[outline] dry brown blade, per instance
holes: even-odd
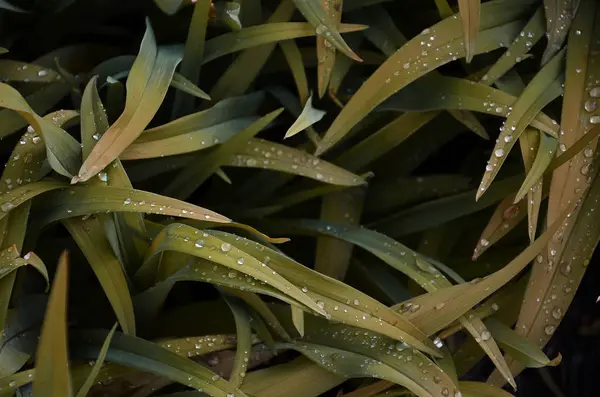
[[[572,215],[566,224],[559,229],[548,243],[546,248],[534,263],[532,273],[515,330],[521,335],[543,347],[553,334],[569,305],[587,264],[588,237],[584,233],[590,233],[585,224],[589,214],[580,207]],[[595,105],[595,98],[600,96],[600,88],[593,85],[598,77],[592,67],[592,62],[597,62],[599,54],[597,38],[600,31],[600,9],[596,1],[584,0],[580,5],[578,13],[574,20],[568,43],[566,79],[562,113],[562,144],[568,148],[584,136],[593,126],[596,120],[600,121],[600,110]],[[595,155],[597,137],[590,144],[567,163],[555,170],[552,178],[549,197],[548,220],[549,224],[559,217],[559,213],[582,198],[591,182],[590,177],[594,172],[590,165]],[[524,368],[519,363],[513,362],[511,366],[514,373],[518,373]],[[493,383],[500,383],[499,378],[493,374],[489,381]],[[590,205],[587,199],[585,205]]]

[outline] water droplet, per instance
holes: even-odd
[[[498,311],[499,309],[499,307],[497,303],[493,303],[491,306],[494,311]]]
[[[512,135],[507,135],[504,137],[504,141],[507,143],[511,142],[513,139]]]
[[[243,257],[241,257],[237,259],[237,263],[240,265],[243,265],[245,261]]]
[[[562,152],[566,151],[567,149],[565,144],[563,143],[562,142],[559,146],[559,150]]]
[[[544,328],[544,332],[548,335],[552,335],[555,332],[556,328],[554,325],[549,325]]]
[[[97,141],[100,139],[100,134],[96,133],[92,135],[92,138]]]
[[[257,165],[257,161],[253,158],[249,158],[248,160],[247,158],[246,165],[249,167],[253,167]]]
[[[132,201],[131,198],[126,198],[123,202],[124,205],[128,205],[131,204]]]
[[[481,239],[480,242],[481,246],[485,247],[489,246],[490,242],[489,241],[485,239]]]
[[[486,330],[481,333],[481,340],[486,341],[490,339],[491,337],[491,333],[488,331]]]
[[[585,164],[581,167],[580,171],[582,175],[587,175],[589,172],[589,168],[590,168],[589,164]]]
[[[47,71],[45,70],[39,70],[37,74],[39,77],[43,77],[47,75]]]
[[[354,299],[353,303],[355,304],[353,305],[359,305],[359,303],[360,303],[358,299]]]
[[[32,142],[35,144],[39,144],[37,143],[41,142],[41,137],[37,135],[36,135],[32,137]]]
[[[497,158],[504,156],[504,150],[502,149],[496,149],[494,153],[496,157],[499,157]]]
[[[437,304],[436,303],[435,308],[438,310],[442,309],[445,305],[445,303],[443,302],[441,302]]]
[[[552,311],[552,315],[555,319],[560,320],[562,317],[562,309],[558,307],[557,307]]]
[[[227,243],[222,243],[221,245],[221,249],[223,252],[227,252],[231,250],[231,244]]]
[[[596,110],[597,106],[597,102],[594,100],[587,100],[584,104],[584,109],[589,112],[592,112]]]
[[[579,36],[582,34],[581,30],[576,30],[575,33],[578,37]]]
[[[589,122],[592,124],[599,124],[600,122],[600,116],[596,115],[590,117]]]
[[[195,247],[199,248],[203,248],[204,246],[204,240],[202,239],[197,239],[195,242]]]
[[[595,98],[599,98],[600,96],[600,85],[599,87],[595,87],[591,89],[589,93],[590,97]]]
[[[108,180],[108,174],[105,172],[100,172],[98,175],[99,179],[104,182],[107,182]]]
[[[6,202],[1,205],[0,204],[0,209],[4,212],[9,212],[12,208],[13,210],[14,206],[13,204],[9,202]]]
[[[304,286],[301,288],[302,292],[306,293],[308,292],[308,288]]]
[[[322,309],[323,309],[325,305],[323,301],[317,301],[316,304],[317,302],[317,306],[321,308]]]
[[[590,147],[586,147],[584,150],[584,156],[588,158],[593,156],[594,150]]]
[[[493,165],[489,164],[487,164],[485,170],[486,168],[486,171],[490,172],[494,169]]]
[[[318,25],[316,29],[316,33],[317,35],[321,35],[325,33],[327,31],[327,27],[324,25]]]
[[[449,396],[449,392],[448,388],[443,388],[441,392],[441,393],[444,397],[448,397]]]

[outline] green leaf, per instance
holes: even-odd
[[[187,167],[178,174],[165,189],[165,195],[184,198],[188,197],[207,179],[221,166],[227,163],[235,153],[247,144],[248,140],[265,128],[284,110],[280,109],[270,113],[256,121],[210,153],[191,165]]]
[[[291,306],[290,309],[291,311],[292,321],[296,329],[301,337],[303,337],[305,333],[304,316],[304,311],[300,308],[295,306]]]
[[[298,96],[301,103],[306,103],[309,97],[309,91],[307,78],[304,64],[300,50],[293,39],[285,41],[279,42],[279,46],[281,49],[292,73],[298,93]],[[321,63],[317,64],[321,66]]]
[[[305,177],[311,178],[317,181],[331,184],[347,186],[357,186],[365,183],[364,179],[354,174],[332,164],[322,160],[303,151],[268,141],[254,138],[247,141],[245,145],[239,148],[231,158],[229,165],[241,167],[258,168],[280,171]]]
[[[196,389],[203,389],[205,393],[215,397],[225,397],[229,394],[241,397],[246,397],[245,393],[236,388],[233,384],[225,380],[206,367],[193,361],[186,357],[180,356],[157,344],[138,338],[115,332],[106,356],[107,361],[158,375]],[[84,359],[95,359],[98,355],[102,344],[106,337],[106,331],[82,331],[73,333],[71,339],[73,343],[72,350],[74,356]]]
[[[29,190],[54,189],[54,191],[47,193],[36,208],[38,212],[36,220],[41,224],[47,224],[58,220],[101,212],[122,212],[153,213],[221,223],[229,223],[229,219],[215,212],[184,202],[157,194],[129,188],[122,188],[106,186],[61,186],[54,182],[37,182],[30,188],[24,187],[19,189]],[[0,218],[6,214],[0,213]],[[1,197],[0,202],[5,202]],[[14,188],[13,192],[19,190]],[[16,199],[10,202],[14,203]]]
[[[138,56],[132,67],[127,80],[127,97],[124,111],[114,124],[103,135],[85,160],[73,182],[86,181],[97,174],[120,155],[142,132],[153,118],[164,98],[173,76],[176,67],[182,59],[182,48],[178,45],[157,47],[151,26],[147,22],[147,29],[141,44]]]
[[[557,139],[541,132],[539,147],[534,161],[530,169],[527,174],[526,178],[519,190],[515,198],[515,202],[521,200],[527,193],[540,179],[555,156],[559,144]]]
[[[560,354],[557,360],[550,360],[537,345],[533,344],[523,337],[517,334],[513,329],[492,318],[490,318],[485,321],[487,327],[499,344],[507,354],[516,359],[527,367],[532,368],[539,368],[547,366],[554,366],[560,364]]]
[[[326,112],[322,110],[317,109],[312,106],[312,93],[308,98],[303,109],[301,113],[293,124],[286,132],[284,138],[288,138],[293,136],[319,121],[325,116]]]
[[[318,61],[317,66],[317,81],[319,98],[323,97],[327,89],[335,63],[336,55],[336,50],[327,39],[327,38],[322,35],[317,35],[316,40],[317,57]],[[331,21],[335,24],[335,28],[338,29],[341,23],[341,17],[343,4],[343,0],[322,0],[321,3],[326,14],[330,17]],[[301,95],[300,99],[303,99]]]
[[[476,52],[476,45],[480,22],[480,12],[481,4],[480,0],[458,0],[458,4],[461,20],[464,39],[465,53],[466,62],[468,63],[472,61],[473,56]]]
[[[323,36],[334,47],[349,57],[357,61],[361,62],[362,60],[359,56],[355,54],[341,36],[337,26],[339,25],[323,8],[320,0],[293,0],[295,5],[303,15],[313,26],[316,30],[316,33]]]
[[[174,73],[170,85],[175,88],[198,98],[209,100],[211,100],[210,96],[181,74],[177,73]]]
[[[58,73],[51,69],[40,66],[35,64],[11,60],[2,59],[0,62],[0,75],[4,81],[13,82],[42,83],[53,83],[62,78]]]
[[[543,68],[538,73],[527,86],[521,95],[513,105],[512,110],[501,130],[499,137],[487,166],[476,197],[481,197],[494,179],[516,141],[529,123],[541,109],[562,93],[564,59],[565,51],[561,51]]]
[[[70,135],[65,131],[51,122],[37,115],[18,91],[6,84],[0,82],[0,107],[4,107],[15,111],[27,121],[31,124],[32,129],[42,135],[46,147],[48,160],[53,169],[60,174],[68,177],[72,176],[79,165],[81,160],[81,149],[78,142]],[[37,142],[42,141],[38,138]]]
[[[512,397],[513,395],[499,388],[491,386],[485,383],[468,381],[459,382],[459,387],[463,397]]]
[[[33,397],[63,397],[72,395],[70,380],[67,347],[67,327],[66,323],[67,299],[68,255],[65,251],[61,256],[53,283],[43,324],[36,356],[36,369],[37,375],[33,385]]]
[[[94,384],[98,375],[103,365],[113,336],[117,328],[117,324],[115,324],[107,336],[101,348],[97,359],[95,362],[93,367],[84,383],[78,391],[75,397],[86,397],[91,388]]]
[[[102,287],[104,292],[110,303],[123,330],[127,334],[135,335],[136,327],[132,301],[122,265],[114,254],[111,246],[103,232],[103,226],[98,218],[81,219],[77,217],[63,220],[63,223],[85,256]]]
[[[236,335],[237,339],[236,354],[231,374],[230,382],[236,387],[240,389],[245,378],[249,359],[249,352],[251,352],[252,346],[252,334],[251,323],[252,319],[250,315],[243,305],[236,301],[236,299],[229,297],[225,297],[226,302],[231,310],[235,320],[236,326]]]
[[[452,61],[454,57],[465,57],[464,47],[461,41],[460,20],[449,18],[429,28],[411,40],[402,47],[391,57],[365,82],[348,103],[330,127],[316,153],[318,155],[326,151],[345,136],[355,124],[380,103],[407,85],[435,68]],[[516,24],[512,22],[519,18],[524,7],[510,7],[511,0],[497,0],[484,3],[481,8],[481,30],[478,41],[481,45],[477,47],[477,53],[487,52],[498,48],[500,41],[512,38],[518,33]],[[424,57],[421,42],[425,38],[430,40],[433,36],[433,43]]]
[[[544,12],[546,19],[546,33],[548,40],[546,48],[542,56],[542,64],[548,63],[553,56],[561,49],[570,29],[571,22],[577,11],[579,0],[544,0]]]
[[[291,39],[316,35],[315,30],[310,23],[288,22],[281,22],[279,23],[271,23],[244,28],[240,30],[224,34],[211,39],[206,42],[203,63],[207,63],[217,58],[231,53],[265,44]],[[341,24],[339,31],[343,33],[363,30],[367,27],[363,25]]]

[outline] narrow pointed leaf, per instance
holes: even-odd
[[[558,148],[558,140],[544,133],[541,133],[539,147],[537,151],[537,154],[531,168],[528,172],[525,180],[519,190],[515,198],[515,202],[521,200],[534,185],[538,182],[553,159]]]
[[[577,11],[579,0],[544,0],[544,12],[546,19],[546,34],[548,41],[546,48],[542,56],[542,64],[546,64],[562,47],[571,26],[571,22]]]
[[[75,397],[86,397],[88,393],[96,381],[96,378],[102,367],[113,336],[117,328],[117,324],[115,324],[107,336],[102,346],[97,359],[94,364],[89,374],[84,383],[78,391]]]
[[[52,286],[36,356],[36,371],[37,375],[33,385],[33,397],[67,397],[72,395],[70,380],[67,347],[67,299],[68,255],[65,251],[61,256]]]
[[[338,24],[324,9],[320,0],[293,0],[297,8],[314,27],[318,35],[323,35],[327,41],[341,52],[353,59],[360,62],[362,59],[352,51],[352,50],[342,38],[338,29]]]
[[[301,114],[298,117],[294,123],[286,132],[284,138],[288,138],[293,136],[307,128],[313,124],[319,121],[323,118],[326,113],[325,111],[314,108],[312,104],[312,94],[306,102]]]
[[[467,63],[471,62],[476,50],[477,35],[479,31],[480,17],[480,11],[481,5],[480,0],[458,0],[458,4],[461,20],[465,46],[465,57]]]

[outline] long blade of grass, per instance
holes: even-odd
[[[88,393],[96,381],[96,377],[97,377],[103,365],[113,336],[117,327],[116,323],[108,334],[100,350],[98,357],[93,366],[90,372],[83,385],[79,389],[75,397],[86,397]]]
[[[327,39],[322,35],[318,35],[316,39],[317,59],[317,78],[318,94],[321,99],[323,97],[327,90],[336,58],[336,50]],[[335,29],[339,29],[342,14],[343,0],[321,0],[324,11],[330,18],[335,25]]]
[[[480,0],[458,0],[458,4],[461,20],[464,39],[465,53],[466,62],[470,63],[476,50],[476,43],[479,30],[480,20],[480,12],[481,4]]]
[[[52,286],[36,356],[36,369],[37,375],[33,385],[33,396],[38,397],[63,397],[73,395],[70,381],[67,346],[67,299],[68,255],[65,251],[61,256]]]
[[[546,64],[562,47],[570,28],[572,20],[576,13],[579,4],[579,0],[544,0],[544,12],[546,19],[546,34],[548,41],[546,48],[542,56],[542,64]]]

